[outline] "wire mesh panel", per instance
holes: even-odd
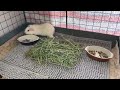
[[[47,22],[52,24],[53,26],[58,27],[66,28],[66,11],[25,11],[25,14],[27,22],[34,23],[42,23]]]
[[[25,16],[24,18],[24,12],[22,11],[0,11],[0,37],[11,31],[15,29],[19,26],[25,23],[25,18],[26,17],[27,22],[35,23],[39,23],[48,22],[52,24],[56,27],[66,28],[66,24],[68,28],[76,30],[82,30],[87,31],[100,33],[113,35],[118,36],[120,36],[120,11],[67,11],[67,13],[66,15],[66,11],[25,11]],[[67,18],[67,23],[66,20],[66,16]]]
[[[71,29],[80,30],[82,30],[87,31],[100,33],[113,35],[118,36],[120,36],[120,11],[67,11],[67,27]]]
[[[25,20],[23,11],[0,11],[0,37],[13,30],[25,23]]]

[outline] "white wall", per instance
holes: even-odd
[[[0,11],[0,37],[11,31],[15,29],[19,26],[25,23],[25,19],[24,16],[23,11]]]

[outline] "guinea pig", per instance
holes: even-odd
[[[29,34],[36,35],[46,36],[50,38],[54,38],[54,35],[53,37],[55,30],[55,29],[51,24],[47,23],[42,23],[44,24],[37,24],[29,25],[25,30],[25,34]]]

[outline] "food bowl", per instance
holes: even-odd
[[[85,49],[86,52],[89,58],[90,58],[97,61],[106,62],[110,60],[112,57],[113,59],[113,53],[108,50],[108,49],[98,46],[87,46]]]
[[[24,35],[20,37],[17,39],[22,45],[32,45],[38,42],[39,38],[38,36],[34,35]]]

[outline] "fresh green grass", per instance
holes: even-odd
[[[48,38],[41,38],[41,40],[36,44],[38,45],[36,45],[27,52],[26,53],[26,57],[29,57],[34,60],[37,60],[39,64],[50,63],[51,63],[62,66],[70,68],[74,66],[75,66],[76,62],[77,63],[79,56],[80,58],[81,51],[82,49],[80,44],[75,42],[72,40],[65,39],[63,36],[62,39],[56,38],[52,39]]]

